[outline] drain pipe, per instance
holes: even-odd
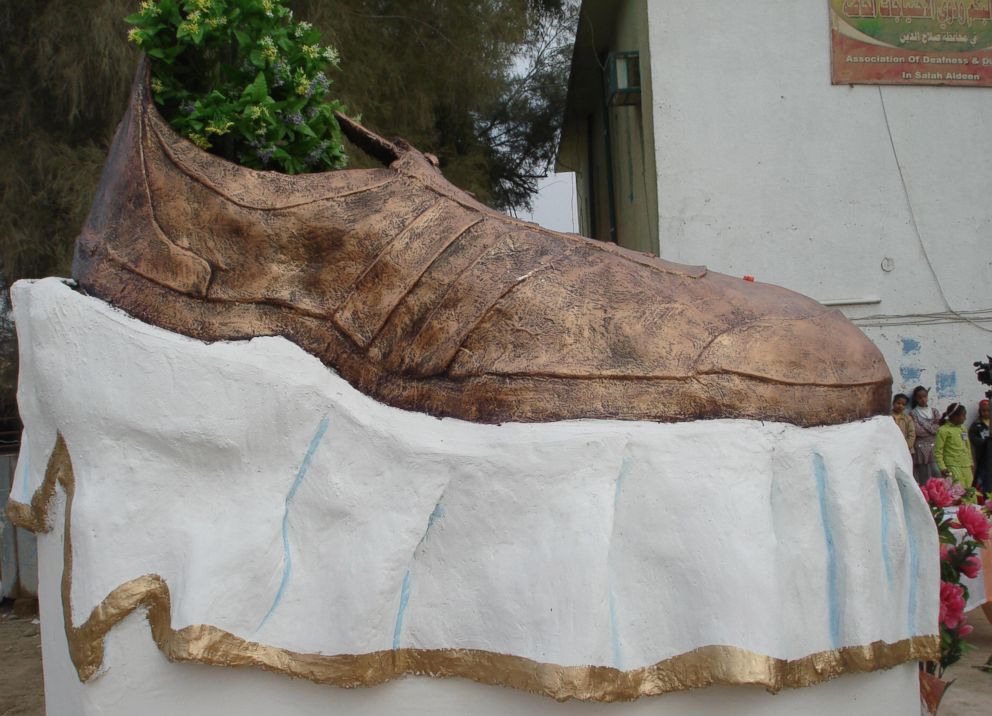
[[[610,90],[609,61],[600,64],[604,66],[603,80],[603,118],[605,149],[607,196],[609,227],[609,241],[618,245],[616,206],[615,207],[614,190],[613,159],[610,123],[610,113],[609,94]]]

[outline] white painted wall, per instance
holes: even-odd
[[[985,309],[984,330],[963,321],[939,326],[893,325],[913,319],[884,319],[885,326],[865,328],[888,360],[896,389],[942,385],[936,404],[965,399],[972,414],[983,389],[975,380],[970,363],[992,351],[992,136],[992,88],[831,86],[828,2],[824,0],[766,0],[698,2],[687,0],[649,0],[649,27],[658,186],[660,250],[666,258],[783,285],[821,300],[878,297],[880,304],[842,308],[852,319],[878,314],[896,316]],[[886,257],[894,263],[890,273],[880,267]],[[924,245],[934,268],[926,266]]]

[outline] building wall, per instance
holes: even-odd
[[[11,598],[31,598],[37,596],[38,580],[37,542],[34,534],[15,526],[6,518],[5,510],[13,485],[18,454],[0,454],[0,599]]]
[[[587,184],[590,171],[587,160],[586,143],[579,138],[582,133],[587,131],[585,118],[567,117],[564,122],[555,165],[556,173],[572,172],[576,176],[575,201],[579,233],[585,236],[594,236],[590,223],[589,190]],[[539,195],[537,201],[541,201]]]
[[[580,231],[582,235],[610,241],[609,210],[607,198],[607,185],[605,135],[602,108],[594,113],[579,117],[570,118],[563,133],[562,145],[559,150],[559,159],[556,166],[557,171],[573,171],[576,175],[576,189]],[[597,76],[597,85],[601,88],[602,84]]]
[[[634,0],[618,4],[617,26],[611,46],[612,51],[639,51],[642,92],[640,105],[617,106],[608,108],[612,142],[614,189],[618,244],[631,249],[657,253],[657,182],[653,143],[654,128],[651,122],[651,110],[653,98],[651,90],[651,58],[647,19],[649,0]]]
[[[622,0],[614,5],[615,23],[611,32],[591,34],[588,40],[598,42],[598,48],[580,38],[576,51],[596,53],[601,62],[607,52],[639,51],[642,92],[641,105],[618,106],[605,109],[601,101],[590,114],[569,116],[565,124],[557,167],[559,171],[575,171],[577,175],[577,192],[580,228],[584,235],[610,241],[607,165],[608,159],[612,167],[616,239],[620,246],[657,253],[657,176],[654,164],[654,127],[650,120],[652,102],[651,67],[647,18],[649,0]],[[598,97],[605,98],[602,75],[583,75],[581,82],[596,84]],[[611,156],[606,155],[606,119],[608,119]]]
[[[831,86],[828,2],[824,0],[767,0],[696,2],[685,0],[650,0],[646,25],[650,41],[660,254],[670,260],[707,264],[711,269],[783,285],[824,301],[878,300],[872,304],[840,306],[877,342],[892,369],[897,390],[920,383],[937,388],[939,405],[963,398],[972,410],[982,392],[970,364],[992,350],[992,133],[986,125],[992,113],[992,90],[978,88]],[[972,313],[979,326],[948,316],[937,326],[932,315],[950,310]]]

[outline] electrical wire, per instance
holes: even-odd
[[[963,323],[970,323],[974,325],[980,323],[992,323],[992,308],[970,311],[952,312],[948,311],[942,312],[919,314],[878,314],[848,319],[856,325],[863,327],[876,327],[880,328],[896,326],[927,326]]]
[[[596,63],[604,73],[607,69],[607,65],[600,61],[596,48],[594,29],[592,21],[587,12],[582,14],[580,9],[580,14],[585,19],[589,29],[590,37],[590,41],[593,57]]]
[[[878,86],[878,90],[881,106],[890,144],[897,168],[914,231],[917,238],[926,263],[933,278],[941,298],[949,313],[957,317],[962,322],[967,323],[984,332],[992,333],[992,330],[963,315],[952,307],[941,284],[939,277],[931,261],[921,233],[902,167],[894,141],[881,86]]]

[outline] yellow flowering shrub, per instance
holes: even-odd
[[[279,0],[144,0],[138,12],[125,18],[132,25],[127,38],[144,51],[151,61],[151,89],[155,102],[174,129],[199,147],[251,168],[279,170],[291,174],[340,168],[346,163],[340,128],[333,115],[342,105],[328,95],[331,84],[328,73],[339,68],[339,58],[334,48],[321,45],[319,32],[308,22],[294,22],[292,11]]]

